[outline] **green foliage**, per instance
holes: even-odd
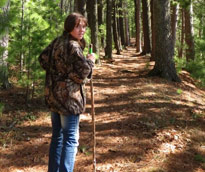
[[[194,160],[200,162],[201,163],[205,163],[205,156],[202,156],[201,154],[197,154],[194,156]]]
[[[195,48],[196,46],[195,51],[196,51],[195,58],[194,60],[190,60],[186,65],[186,70],[190,72],[192,76],[193,77],[199,80],[202,86],[205,86],[205,66],[204,68],[205,64],[205,39],[204,39],[205,37],[201,37],[203,38],[196,38],[195,41]]]
[[[98,32],[98,36],[99,38],[104,37],[105,37],[106,33],[106,25],[105,24],[101,24],[99,27],[99,31],[101,32]]]
[[[177,94],[180,94],[178,95],[182,94],[183,91],[181,89],[177,89]]]
[[[8,50],[9,54],[8,60],[10,68],[9,69],[10,77],[15,77],[19,81],[18,84],[24,87],[31,88],[33,84],[39,80],[44,79],[45,72],[43,72],[38,62],[38,57],[43,49],[57,36],[61,34],[63,30],[63,25],[65,17],[66,17],[59,7],[59,0],[55,1],[48,1],[44,0],[38,1],[24,1],[23,5],[21,0],[14,0],[16,1],[11,1],[9,14],[8,16],[8,20],[0,20],[9,23],[3,27],[9,27],[9,34],[10,40]],[[15,67],[15,72],[13,72],[13,67]],[[22,4],[23,6],[23,12],[22,9]],[[0,34],[4,34],[3,32]]]
[[[197,120],[200,119],[204,118],[205,117],[205,113],[193,113],[192,118]]]
[[[127,5],[127,6],[129,10],[127,11],[128,13],[129,25],[131,33],[130,31],[130,33],[131,37],[135,37],[136,28],[135,25],[135,21],[134,23],[135,19],[135,8],[133,8],[135,5],[133,0],[128,0]]]
[[[191,4],[191,0],[177,0],[183,8],[186,8]],[[176,3],[176,0],[175,1]]]
[[[2,15],[4,14],[2,9],[0,9],[0,38],[6,34],[9,34],[9,42],[8,51],[9,56],[7,61],[9,65],[9,76],[15,78],[21,86],[30,88],[34,82],[43,83],[44,81],[45,72],[41,68],[38,62],[38,57],[40,53],[54,38],[62,33],[64,20],[67,14],[67,12],[62,11],[59,6],[60,0],[53,1],[41,0],[32,0],[28,1],[16,0],[12,0],[10,3],[9,13],[6,15]],[[204,37],[205,37],[204,16],[204,0],[200,0],[198,1],[193,1],[194,9],[194,17],[195,27],[197,30],[195,33],[199,33],[198,30],[202,30],[202,37],[200,38],[195,34],[196,50],[196,60],[187,63],[185,59],[175,58],[177,70],[179,73],[184,68],[191,72],[192,76],[195,77],[204,83],[204,68],[203,70],[205,55],[205,41]],[[132,37],[135,35],[135,24],[134,20],[135,16],[134,0],[123,1],[125,2],[127,8],[119,9],[118,10],[128,13],[130,33]],[[87,43],[84,53],[86,56],[88,52],[88,46],[90,43],[90,29],[88,28],[85,35],[85,39]],[[172,0],[173,4],[180,3],[185,9],[190,4],[190,0]],[[105,37],[106,33],[106,25],[104,24],[99,26],[98,37]],[[0,7],[4,6],[7,0],[0,0]],[[6,49],[0,46],[0,54]],[[22,9],[22,4],[23,6],[23,12]]]
[[[7,34],[8,29],[7,29],[9,24],[8,17],[8,8],[6,12],[6,9],[3,10],[3,8],[0,8],[0,39],[2,39],[2,37],[6,34]]]
[[[175,57],[174,60],[176,64],[176,69],[178,74],[179,73],[181,72],[184,67],[185,69],[186,63],[186,59],[185,58],[181,58]]]
[[[205,73],[205,61],[201,61],[201,59],[197,58],[196,59],[191,61],[187,63],[186,68],[191,74],[192,76],[200,81],[203,86],[205,86],[205,77],[204,79]]]
[[[24,118],[20,120],[27,121],[35,121],[37,119],[36,114],[35,116],[32,112],[30,113],[29,113],[23,117]]]
[[[81,153],[83,153],[88,156],[89,155],[92,153],[87,150],[89,149],[86,145],[82,145],[78,147],[80,148],[79,149]]]
[[[84,36],[84,38],[86,42],[86,46],[83,52],[84,56],[88,56],[87,55],[89,52],[89,46],[91,43],[91,31],[89,27],[86,29],[86,32]],[[99,55],[95,54],[96,59],[100,58],[99,57]]]
[[[6,3],[8,0],[1,0],[0,3],[0,7],[3,7]]]
[[[185,58],[179,58],[175,57],[176,67],[177,72],[180,73],[182,69],[184,69],[188,71],[189,73],[190,71],[190,73],[193,78],[198,79],[202,86],[205,86],[205,77],[204,79],[205,73],[205,62],[204,57],[202,57],[196,56],[194,60],[190,60],[188,63]]]
[[[89,27],[88,29],[87,27],[86,32],[84,36],[84,38],[86,42],[86,46],[83,53],[84,53],[85,57],[87,55],[89,51],[88,51],[90,43],[91,43],[91,38],[90,40],[91,31]]]
[[[196,50],[197,54],[195,55],[200,56],[201,56],[201,59],[205,60],[205,38],[204,40],[205,36],[204,35],[204,38],[200,38],[196,39],[195,43],[196,41]]]
[[[194,15],[193,13],[194,24],[194,28],[195,32],[194,36],[195,50],[195,59],[188,62],[187,61],[185,57],[181,58],[179,58],[175,57],[176,66],[177,72],[179,72],[183,69],[189,71],[192,77],[199,80],[200,84],[203,86],[205,86],[205,77],[204,79],[205,73],[205,67],[204,69],[205,63],[205,28],[204,24],[205,22],[204,18],[205,2],[201,0],[197,1],[199,2],[193,1],[192,0],[193,6]],[[190,1],[189,0],[183,1],[179,0],[180,4],[185,8],[190,4]],[[177,54],[177,52],[180,48],[181,44],[179,39],[177,39],[176,42],[176,53],[174,54]],[[182,48],[185,50],[186,50],[187,46],[185,43]],[[181,21],[179,24],[181,25]],[[185,55],[185,51],[184,51],[184,55]],[[180,34],[179,31],[178,34]]]

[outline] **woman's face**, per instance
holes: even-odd
[[[84,22],[82,21],[80,21],[78,25],[76,25],[72,31],[70,33],[75,39],[80,40],[82,39],[84,35],[86,30],[86,26]]]

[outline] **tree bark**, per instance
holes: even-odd
[[[141,52],[141,39],[140,30],[141,26],[140,21],[140,12],[141,14],[140,1],[142,0],[134,0],[135,4],[135,17],[136,33],[136,52]]]
[[[5,89],[7,89],[11,87],[11,84],[9,83],[8,76],[8,66],[7,61],[8,55],[8,51],[7,49],[9,41],[9,34],[8,27],[6,25],[8,24],[6,24],[8,20],[8,16],[10,7],[10,0],[8,0],[6,4],[2,7],[1,26],[0,26],[2,29],[1,31],[3,35],[0,40],[0,45],[2,48],[2,50],[0,56],[0,78],[1,86]]]
[[[61,0],[59,4],[59,5],[61,9],[62,14],[62,16],[64,11],[66,14],[70,13],[69,9],[70,11],[69,7],[70,9],[70,3],[72,3],[72,0]]]
[[[86,0],[75,0],[74,3],[75,1],[74,10],[75,12],[79,12],[80,13],[84,16],[85,16],[85,12]]]
[[[22,46],[23,42],[23,38],[24,40],[23,36],[24,24],[24,0],[21,0],[21,23],[20,27],[21,33],[20,37],[21,43],[20,58],[20,73],[21,75],[24,69],[24,61],[25,63],[23,48],[23,44]]]
[[[187,45],[186,52],[186,57],[187,61],[194,60],[195,56],[195,48],[194,44],[193,27],[193,20],[192,16],[193,14],[192,3],[190,3],[190,4],[185,10],[185,40]]]
[[[120,29],[119,27],[121,42],[122,46],[125,47],[125,37],[124,26],[123,11],[123,5],[122,0],[119,0],[119,23]]]
[[[170,9],[170,1],[168,0],[157,0],[159,1],[154,1],[154,9],[153,7],[154,13],[154,25],[156,33],[156,43],[155,60],[155,64],[154,69],[150,71],[149,75],[154,76],[158,76],[166,79],[171,81],[175,81],[179,82],[181,80],[180,79],[177,75],[174,62],[173,60],[174,50],[172,38],[171,34],[171,30]]]
[[[61,0],[59,4],[60,6],[61,11],[61,15],[63,15],[64,7],[64,0]]]
[[[104,17],[103,13],[104,15],[103,10],[103,0],[99,0],[101,1],[98,1],[98,25],[99,31],[101,34],[99,35],[101,35],[100,39],[100,43],[101,43],[100,47],[104,48],[104,36],[106,35],[103,35],[103,29],[101,28],[104,23],[104,19],[103,21]]]
[[[88,13],[88,21],[91,31],[91,42],[93,45],[93,52],[97,54],[99,54],[98,43],[98,22],[97,15],[98,17],[97,12],[97,0],[90,0],[88,2],[87,0],[89,6],[87,7],[89,8]]]
[[[117,50],[117,54],[120,55],[120,50],[119,37],[117,27],[116,12],[116,0],[114,0],[112,1],[113,5],[112,4],[113,8],[113,24],[112,22],[113,30],[113,37],[115,45],[115,49]]]
[[[73,0],[68,1],[70,2],[69,8],[70,7],[69,11],[71,14],[74,10],[74,4]]]
[[[172,34],[173,44],[175,48],[176,36],[177,23],[178,17],[178,4],[173,5],[172,3],[171,8],[171,26]]]
[[[155,38],[156,40],[155,36],[156,37],[155,31],[156,33],[154,25],[154,15],[153,8],[154,0],[151,0],[150,3],[151,18],[151,31],[152,35],[151,33],[152,37],[152,48],[150,61],[155,61],[155,51],[156,45]]]
[[[124,2],[124,9],[126,10],[123,11],[125,26],[125,45],[128,46],[130,45],[130,37],[129,24],[128,13],[127,8],[127,4],[128,3]]]
[[[181,30],[180,41],[180,45],[178,53],[178,57],[182,58],[183,56],[184,42],[185,33],[185,29],[184,14],[184,10],[182,7],[181,12]]]
[[[122,50],[122,45],[121,36],[120,32],[121,34],[121,31],[120,26],[121,28],[120,21],[120,15],[119,17],[120,10],[119,12],[120,8],[120,5],[118,0],[116,1],[119,3],[116,3],[116,26],[118,34],[118,39],[120,50]]]
[[[112,59],[112,0],[107,0],[107,7],[106,22],[106,41],[105,56],[107,58]]]
[[[146,54],[151,52],[150,37],[149,23],[148,12],[148,5],[147,0],[142,0],[142,13],[143,29],[144,41],[144,45],[142,55]]]

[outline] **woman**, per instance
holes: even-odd
[[[45,100],[47,105],[51,111],[52,131],[52,136],[50,145],[49,156],[48,172],[72,172],[74,168],[75,157],[77,152],[79,133],[79,116],[85,109],[86,99],[83,87],[87,78],[91,78],[92,71],[95,61],[94,55],[89,54],[86,59],[83,54],[83,50],[85,46],[85,42],[83,37],[86,30],[87,22],[86,18],[77,13],[71,13],[66,19],[64,25],[64,31],[62,35],[51,42],[51,44],[43,51],[39,57],[39,61],[41,65],[46,71]]]

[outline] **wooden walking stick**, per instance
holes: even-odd
[[[92,116],[93,132],[93,172],[96,172],[96,158],[95,153],[96,149],[95,151],[96,146],[95,131],[96,131],[95,126],[95,117],[94,102],[94,91],[93,87],[92,76],[90,80],[90,84],[91,100],[91,112]],[[92,44],[90,44],[89,50],[89,54],[90,54],[94,53],[92,51]]]

